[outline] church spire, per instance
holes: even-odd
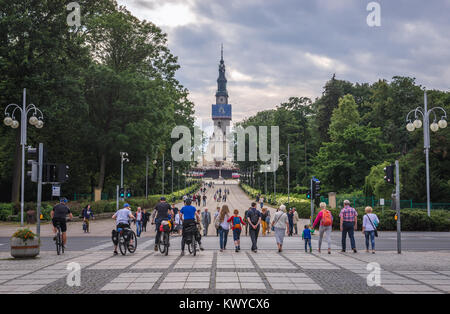
[[[219,76],[217,80],[218,86],[216,97],[219,96],[223,96],[228,97],[227,88],[226,89],[227,81],[227,80],[225,76],[225,65],[223,57],[223,43],[221,46],[221,58],[219,68]]]

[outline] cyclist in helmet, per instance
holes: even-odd
[[[66,205],[68,201],[66,198],[61,198],[60,203],[56,205],[53,209],[50,214],[52,219],[53,229],[54,234],[56,235],[57,229],[56,228],[58,224],[61,228],[63,243],[64,248],[66,246],[67,238],[66,233],[67,231],[66,216],[69,215],[69,219],[73,219],[73,216],[69,209]],[[53,238],[56,242],[56,236]]]
[[[169,220],[169,216],[174,217],[172,208],[171,207],[166,201],[166,197],[161,197],[159,202],[155,207],[156,216],[154,222],[156,225],[156,232],[154,250],[158,252],[158,246],[161,236],[160,226],[162,221],[165,220]]]
[[[130,205],[128,203],[124,204],[124,208],[117,211],[112,217],[112,218],[116,220],[116,229],[115,231],[117,232],[119,228],[126,229],[130,229],[130,219],[134,220],[135,218],[132,213]],[[113,231],[114,255],[118,254],[117,250],[118,242],[117,237],[115,240],[114,233],[114,229]],[[129,245],[132,245],[131,241]]]
[[[185,242],[185,235],[186,237],[185,231],[186,229],[190,229],[195,227],[195,238],[199,245],[200,250],[202,251],[204,250],[201,244],[201,236],[196,225],[196,208],[193,206],[191,206],[191,200],[187,198],[186,202],[186,206],[183,207],[180,211],[180,217],[182,220],[183,230],[181,244],[181,256],[184,256]]]

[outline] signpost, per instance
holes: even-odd
[[[60,197],[61,195],[61,186],[58,184],[53,184],[52,187],[52,198],[53,196],[56,197]]]

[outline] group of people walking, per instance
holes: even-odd
[[[151,219],[149,213],[139,207],[133,216],[133,220],[136,225],[136,233],[139,238],[142,231],[146,231],[148,221],[158,225],[162,219],[167,219],[172,221],[173,228],[172,232],[180,236],[183,230],[191,225],[195,224],[198,232],[198,241],[201,248],[201,234],[207,237],[210,224],[214,224],[219,241],[220,252],[226,250],[229,233],[232,232],[235,252],[241,251],[240,238],[245,229],[245,235],[250,235],[252,252],[257,253],[257,246],[259,233],[265,236],[273,232],[275,236],[278,252],[283,252],[284,236],[298,235],[298,226],[299,218],[297,210],[293,208],[287,209],[285,205],[279,206],[272,218],[269,209],[264,207],[257,209],[257,202],[252,202],[250,207],[245,211],[242,218],[238,209],[231,211],[228,205],[224,204],[216,209],[214,215],[206,208],[202,211],[191,205],[191,197],[186,197],[183,208],[179,211],[175,204],[169,205],[163,197],[156,207]],[[323,201],[312,225],[305,225],[301,234],[304,244],[305,252],[312,252],[312,245],[311,240],[314,230],[318,227],[319,236],[317,249],[320,254],[324,237],[327,244],[328,254],[331,254],[331,236],[334,218]],[[342,236],[341,240],[342,252],[346,252],[347,235],[350,240],[350,245],[353,252],[357,253],[354,233],[357,228],[357,211],[351,207],[349,201],[345,200],[339,215],[339,225]],[[369,252],[369,246],[375,254],[375,241],[379,220],[371,207],[366,207],[362,223],[362,231],[365,236],[366,251]],[[214,195],[223,197],[229,193],[229,189],[218,189]],[[199,192],[194,199],[200,199],[200,193],[206,198],[206,187]],[[157,226],[156,231],[155,250],[159,237],[159,229]],[[86,210],[86,215],[90,215],[90,211]],[[205,204],[207,199],[203,198]]]

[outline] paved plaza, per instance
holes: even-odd
[[[14,260],[9,253],[9,234],[18,226],[0,225],[0,294],[96,293],[169,294],[177,293],[196,294],[261,294],[348,293],[363,294],[392,293],[435,294],[450,293],[450,250],[448,233],[403,233],[403,252],[400,256],[396,251],[396,233],[381,232],[377,242],[378,251],[374,256],[363,251],[363,238],[360,232],[355,233],[358,250],[357,254],[340,252],[340,232],[332,232],[332,254],[328,255],[325,249],[320,255],[317,251],[318,238],[315,234],[312,241],[313,253],[304,253],[304,244],[300,236],[285,237],[283,253],[277,253],[274,234],[259,237],[257,254],[250,251],[250,238],[244,234],[241,240],[242,252],[235,253],[231,233],[228,238],[227,250],[219,252],[219,240],[216,236],[214,226],[210,225],[207,237],[201,238],[205,250],[194,257],[190,255],[180,256],[180,236],[171,236],[171,245],[168,257],[153,251],[155,229],[150,225],[138,241],[138,248],[134,254],[113,256],[110,233],[115,224],[113,220],[92,221],[92,233],[84,234],[81,230],[81,223],[68,223],[68,250],[61,256],[56,255],[49,225],[43,225],[41,251],[38,258],[30,260]],[[238,208],[242,214],[252,201],[236,186],[230,185],[230,195],[227,202],[231,209]],[[216,206],[224,204],[214,202],[212,198],[213,191],[209,190],[208,208],[213,211]],[[299,231],[305,221],[300,221]],[[79,274],[79,285],[75,280]]]
[[[195,256],[188,255],[181,257],[179,249],[173,249],[166,257],[155,251],[144,250],[125,256],[112,256],[111,252],[103,250],[95,252],[88,250],[81,251],[70,251],[58,257],[54,251],[42,252],[39,258],[31,260],[13,260],[7,252],[0,252],[0,294],[17,293],[153,293],[221,294],[300,293],[354,293],[358,294],[377,293],[431,293],[435,294],[450,293],[450,252],[405,252],[400,255],[390,251],[380,252],[375,255],[363,253],[342,253],[334,251],[331,255],[291,250],[280,253],[273,250],[261,250],[256,253],[244,250],[238,253],[227,249],[222,253],[215,250],[206,250]],[[380,268],[380,285],[369,286],[367,279],[373,269],[368,268],[369,263],[377,263]],[[70,282],[73,278],[73,269],[67,268],[74,263],[80,264],[80,285],[71,286]]]

